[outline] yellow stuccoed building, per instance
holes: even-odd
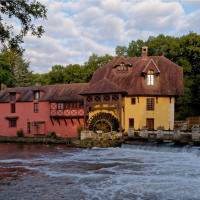
[[[100,130],[104,132],[117,131],[127,132],[130,129],[139,130],[143,129],[154,130],[160,129],[167,130],[174,130],[174,106],[176,97],[183,94],[183,69],[163,56],[148,56],[148,47],[143,47],[141,57],[115,57],[108,63],[97,70],[94,74],[87,88],[81,93],[84,97],[85,122],[85,128],[95,132]]]

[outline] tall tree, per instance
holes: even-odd
[[[64,66],[60,65],[55,65],[51,68],[53,69],[49,72],[49,82],[50,84],[59,83],[64,83],[64,76],[65,78],[64,71]]]
[[[142,40],[138,40],[136,41],[131,41],[128,46],[127,51],[127,55],[130,56],[140,56],[141,54],[141,50],[142,46],[145,46],[145,42]]]
[[[47,11],[44,5],[42,5],[39,1],[33,0],[0,0],[0,40],[3,46],[8,46],[12,48],[15,48],[19,46],[19,44],[23,42],[23,37],[29,32],[33,35],[40,37],[44,31],[43,27],[40,25],[36,25],[36,23],[35,23],[37,19],[45,19],[46,17],[46,13]],[[14,20],[16,20],[18,24],[21,24],[20,30],[17,34],[15,29],[14,28],[15,24],[8,24],[7,21],[8,18],[14,18]]]
[[[13,85],[16,86],[26,86],[30,85],[31,81],[31,73],[32,73],[29,69],[29,62],[27,61],[23,58],[23,54],[17,51],[13,50],[6,50],[2,52],[2,57],[3,55],[4,59],[9,66],[10,66],[10,70],[12,74],[13,78]]]
[[[7,62],[2,54],[0,54],[0,91],[2,88],[2,84],[8,85],[9,86],[13,86],[14,80],[13,73],[12,75],[11,67],[8,62]]]

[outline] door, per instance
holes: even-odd
[[[148,130],[154,130],[154,118],[147,118],[146,122],[146,126]]]
[[[45,133],[45,122],[41,121],[36,121],[32,122],[28,122],[27,126],[28,125],[27,129],[28,127],[28,133],[35,135],[44,135]]]

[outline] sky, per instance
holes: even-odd
[[[191,31],[200,33],[200,0],[39,0],[48,8],[47,19],[39,22],[44,26],[45,32],[41,38],[34,37],[30,35],[26,36],[24,42],[23,47],[26,49],[24,57],[30,61],[30,68],[35,72],[42,73],[50,71],[52,66],[56,64],[60,64],[64,65],[77,63],[81,64],[85,62],[92,53],[100,55],[108,54],[115,55],[115,46],[120,45],[127,46],[130,41],[140,39],[146,40],[150,36],[156,36],[160,34],[178,36],[189,33]]]

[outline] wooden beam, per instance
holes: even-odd
[[[56,119],[60,127],[60,121],[58,117],[57,119]]]
[[[50,117],[51,122],[54,127],[54,121],[52,117]]]
[[[66,127],[67,125],[67,121],[65,117],[64,120]]]
[[[119,131],[122,132],[122,115],[121,117],[122,113],[122,98],[121,94],[119,94],[119,98],[118,102],[119,104],[118,108],[119,118]]]
[[[88,97],[84,96],[84,129],[86,129],[86,115],[87,111],[86,98]]]
[[[77,120],[78,120],[79,126],[81,124],[80,121],[79,117]]]

